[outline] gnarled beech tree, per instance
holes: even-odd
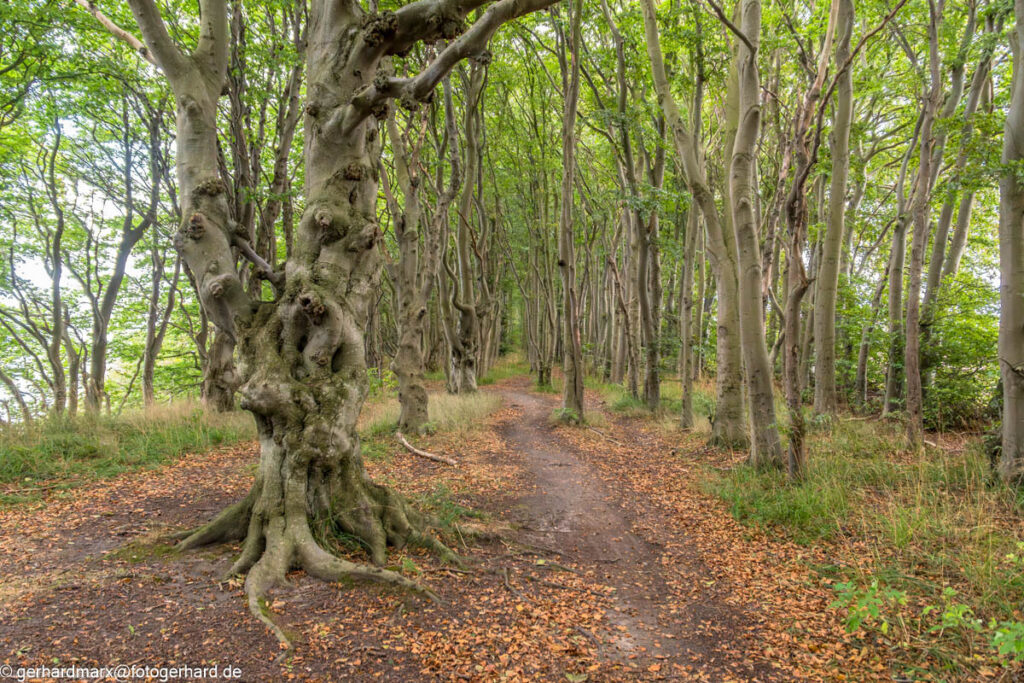
[[[242,407],[254,414],[261,444],[260,462],[250,494],[180,542],[184,550],[224,540],[245,539],[232,571],[247,574],[245,585],[251,611],[287,644],[287,637],[273,622],[261,598],[295,566],[324,580],[370,579],[430,592],[393,572],[337,559],[316,540],[312,529],[339,529],[364,541],[376,566],[384,563],[387,545],[421,544],[449,554],[427,531],[428,521],[391,490],[371,482],[362,465],[356,421],[367,392],[363,336],[381,268],[380,231],[375,213],[381,145],[378,122],[385,119],[392,99],[409,108],[431,97],[438,83],[461,60],[481,53],[494,32],[505,22],[551,4],[554,0],[498,0],[467,28],[464,19],[487,0],[417,0],[393,12],[369,12],[354,0],[312,0],[309,10],[305,120],[305,211],[294,235],[292,252],[281,270],[272,270],[232,222],[217,159],[216,107],[226,82],[229,38],[226,0],[200,0],[199,38],[193,52],[184,52],[172,39],[153,0],[129,0],[146,45],[138,50],[157,64],[170,82],[177,105],[177,169],[183,220],[174,242],[195,278],[203,305],[219,331],[236,341]],[[389,57],[406,53],[419,41],[450,41],[418,75],[399,79],[381,67]],[[243,285],[234,261],[236,252],[254,264],[257,275],[272,284],[273,300],[254,299]]]

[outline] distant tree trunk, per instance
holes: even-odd
[[[23,393],[14,380],[0,368],[0,380],[14,399],[22,415],[22,420],[24,425],[29,426],[33,423],[33,415],[24,398]]]
[[[886,378],[886,387],[882,410],[883,415],[899,411],[902,403],[904,342],[903,305],[903,275],[905,262],[907,221],[905,189],[909,171],[909,162],[917,145],[923,121],[923,113],[918,119],[904,155],[896,185],[897,211],[896,221],[893,232],[888,271],[888,323],[890,339]]]
[[[166,303],[161,311],[160,302],[161,286],[165,269],[165,258],[160,255],[156,240],[157,236],[154,225],[153,235],[154,239],[151,257],[152,269],[150,299],[147,316],[146,333],[142,370],[142,389],[144,405],[149,406],[155,404],[155,367],[175,304],[176,291],[181,269],[180,258],[175,258],[174,272],[169,283]]]
[[[456,342],[452,347],[451,370],[449,388],[453,393],[471,393],[477,390],[477,364],[480,345],[480,325],[474,281],[474,271],[471,250],[472,235],[470,221],[474,211],[474,195],[479,168],[480,128],[482,124],[478,109],[483,92],[486,73],[486,61],[475,61],[471,66],[465,98],[465,110],[463,124],[465,131],[465,148],[464,159],[466,180],[458,206],[458,227],[456,244],[457,272],[455,291],[452,301],[458,315]]]
[[[681,400],[680,427],[688,430],[694,426],[693,403],[693,335],[691,325],[693,314],[693,290],[694,264],[697,240],[697,233],[700,228],[699,218],[694,206],[687,211],[686,232],[684,238],[684,253],[680,284],[679,326],[680,348],[678,364],[678,371],[681,384]]]
[[[867,366],[871,335],[876,327],[877,312],[880,308],[882,296],[885,291],[889,265],[888,263],[880,279],[871,301],[868,325],[863,328],[859,345],[854,394],[858,406],[863,409],[867,404]]]
[[[384,193],[387,199],[399,252],[398,262],[388,266],[397,301],[398,346],[390,367],[397,377],[400,409],[398,424],[399,432],[419,433],[428,422],[428,397],[424,381],[423,339],[426,332],[430,294],[437,276],[439,254],[442,247],[442,227],[448,221],[449,207],[457,190],[457,165],[453,162],[451,183],[445,189],[442,176],[439,172],[437,179],[439,196],[433,219],[422,231],[422,212],[420,204],[420,190],[422,182],[413,165],[421,142],[417,140],[407,141],[400,131],[394,113],[390,112],[386,126],[392,149],[397,185],[405,201],[400,204],[392,191],[386,172],[382,174]],[[450,86],[445,80],[445,141],[451,140],[455,133]],[[439,157],[444,158],[446,149],[438,149]],[[412,132],[418,126],[410,124],[409,128]]]
[[[580,57],[582,0],[576,0],[570,5],[569,40],[569,59],[565,54],[565,39],[563,35],[559,58],[562,69],[562,80],[564,100],[562,139],[562,163],[561,206],[559,224],[559,265],[562,278],[564,329],[564,380],[562,413],[563,419],[578,423],[584,421],[584,373],[582,347],[580,335],[580,303],[576,288],[576,274],[573,217],[574,178],[576,171],[576,137],[575,128],[580,85]]]
[[[1024,184],[1015,170],[1024,160],[1024,0],[1014,0],[1015,24],[1010,34],[1013,62],[1010,103],[1005,122],[1002,158],[1003,171],[1000,183],[1000,225],[999,230],[1000,264],[1000,308],[999,360],[1003,391],[1002,448],[998,468],[999,475],[1004,481],[1018,486],[1024,483]]]
[[[636,220],[638,249],[637,285],[641,336],[645,352],[644,401],[651,412],[657,411],[660,405],[660,332],[661,320],[660,309],[662,293],[658,243],[659,216],[657,211],[651,211],[644,221]],[[650,185],[657,190],[662,189],[664,177],[664,148],[660,139],[655,151],[653,165],[648,160]],[[663,122],[658,126],[663,129]]]

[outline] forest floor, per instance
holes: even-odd
[[[16,666],[50,665],[237,666],[243,680],[709,680],[893,680],[884,652],[845,633],[840,613],[831,607],[831,580],[812,568],[836,562],[834,546],[802,547],[736,523],[722,504],[692,485],[702,466],[732,467],[743,456],[708,450],[677,451],[677,444],[651,422],[609,413],[597,394],[587,393],[598,427],[565,427],[552,420],[558,397],[532,391],[528,379],[519,376],[484,388],[501,396],[501,408],[476,427],[417,440],[418,445],[459,458],[458,469],[415,457],[396,445],[367,459],[370,472],[443,518],[501,531],[503,538],[461,546],[469,572],[454,569],[419,551],[392,552],[391,566],[432,587],[443,599],[439,604],[371,585],[347,586],[323,583],[299,573],[273,592],[270,607],[277,620],[299,636],[295,650],[281,651],[272,635],[248,613],[239,581],[222,579],[238,547],[217,547],[180,555],[165,541],[169,533],[198,524],[247,491],[256,459],[255,444],[192,455],[155,470],[135,472],[55,495],[39,503],[0,508],[0,663]]]

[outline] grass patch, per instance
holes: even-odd
[[[475,510],[460,503],[455,500],[455,495],[447,485],[439,483],[427,494],[418,499],[416,507],[435,516],[443,529],[449,529],[456,523],[469,519],[483,521],[487,520],[488,515],[481,511]]]
[[[205,410],[201,404],[182,401],[126,413],[120,417],[90,416],[55,418],[39,421],[30,426],[17,426],[0,431],[0,483],[18,485],[0,496],[1,502],[18,502],[36,498],[41,490],[66,488],[96,478],[107,478],[145,467],[156,467],[187,453],[200,452],[215,446],[234,443],[255,438],[254,424],[248,412],[218,413]]]
[[[469,394],[454,395],[443,392],[431,392],[428,397],[428,432],[446,432],[472,428],[481,420],[497,410],[501,404],[501,398],[497,395],[484,392]],[[400,406],[397,398],[390,397],[369,401],[365,404],[358,423],[360,436],[365,440],[370,440],[394,433],[400,412]]]
[[[976,667],[999,662],[997,629],[1015,633],[1009,624],[1024,622],[1024,508],[1016,493],[991,478],[988,462],[977,442],[955,450],[930,449],[921,455],[905,451],[902,426],[892,422],[840,419],[814,426],[808,442],[808,471],[804,482],[788,486],[782,473],[758,471],[744,466],[725,472],[707,468],[699,485],[725,502],[738,521],[768,528],[802,544],[833,539],[850,553],[845,564],[821,570],[840,582],[838,605],[848,611],[848,627],[875,629],[874,637],[890,643],[904,671],[952,672],[969,677]],[[883,617],[858,615],[856,611],[874,600]],[[859,564],[852,560],[852,554],[868,560]]]
[[[164,559],[177,553],[177,548],[172,544],[157,542],[148,542],[144,540],[136,540],[127,543],[109,553],[107,557],[111,559],[119,559],[134,564],[155,560]]]
[[[486,374],[478,379],[478,385],[482,386],[490,385],[503,380],[529,374],[529,366],[520,353],[514,352],[501,357],[495,365],[488,370]]]

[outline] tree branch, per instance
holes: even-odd
[[[90,0],[73,0],[88,12],[115,38],[127,44],[140,56],[155,66],[159,65],[143,42],[136,36],[116,24],[99,10],[97,6]]]
[[[129,0],[130,7],[146,43],[156,63],[170,79],[182,73],[187,68],[187,58],[174,43],[169,34],[154,0]]]
[[[743,31],[727,18],[720,6],[715,3],[714,0],[703,0],[710,6],[714,13],[721,22],[746,45],[753,55],[757,55],[757,50],[749,38],[743,32]]]
[[[503,24],[553,4],[558,0],[500,0],[488,8],[472,26],[440,52],[435,59],[416,76],[407,78],[382,77],[378,79],[366,90],[355,97],[347,108],[343,120],[343,132],[349,132],[371,113],[373,108],[388,99],[400,99],[407,107],[426,99],[440,82],[461,60],[483,53],[491,37]],[[402,8],[395,16],[410,8],[417,7],[417,16],[428,16],[423,13],[439,3],[422,0]],[[395,48],[396,44],[410,39],[412,35],[402,35],[403,16],[390,47],[385,50],[388,54],[401,51]],[[473,1],[458,6],[471,8],[483,4]],[[433,7],[432,12],[441,11]]]

